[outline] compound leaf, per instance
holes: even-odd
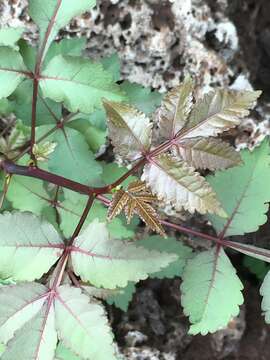
[[[141,112],[134,107],[126,104],[104,101],[104,106],[106,110],[108,119],[109,136],[113,144],[116,153],[126,159],[131,160],[135,160],[148,150],[151,144],[152,125],[149,118],[147,117]]]
[[[151,278],[173,278],[177,276],[181,276],[184,268],[188,260],[193,257],[192,253],[192,249],[184,245],[179,241],[171,237],[163,238],[157,235],[155,236],[150,236],[142,240],[136,242],[136,245],[141,246],[149,250],[156,250],[162,252],[172,253],[178,255],[178,259],[174,262],[170,263],[167,267],[160,271],[156,273],[150,275]]]
[[[44,97],[47,97],[57,102],[63,102],[65,107],[71,112],[75,112],[80,111],[85,113],[89,113],[93,112],[95,108],[100,108],[102,105],[102,99],[104,98],[109,100],[120,101],[125,98],[118,85],[114,84],[111,74],[103,69],[102,65],[80,57],[75,57],[58,55],[51,60],[42,74],[40,85]]]
[[[222,209],[220,204],[216,197],[215,193],[205,179],[196,172],[194,168],[189,166],[183,161],[179,161],[167,154],[161,154],[145,166],[142,178],[151,189],[153,193],[157,195],[160,200],[164,199],[167,203],[171,203],[177,210],[186,209],[192,213],[196,210],[203,214],[207,212],[220,214],[222,216],[226,215]]]
[[[27,71],[20,53],[8,47],[0,47],[0,99],[9,96],[26,77],[25,71]]]
[[[184,139],[177,144],[174,154],[178,156],[185,161],[190,165],[198,169],[202,169],[217,170],[227,168],[237,165],[241,164],[241,157],[239,153],[235,151],[235,149],[225,142],[219,139],[211,138],[206,138],[198,137],[193,139]]]
[[[52,265],[56,262],[61,255],[64,245],[59,235],[52,225],[39,219],[30,213],[13,212],[0,215],[0,226],[1,230],[0,237],[0,276],[2,279],[11,278],[16,281],[31,281],[39,278],[50,269]]]
[[[228,215],[228,219],[223,219],[217,216],[208,215],[209,219],[215,228],[217,232],[224,232],[224,236],[239,235],[255,231],[268,220],[266,214],[269,207],[268,203],[270,200],[270,189],[269,185],[270,179],[270,166],[269,145],[267,140],[261,146],[252,152],[245,150],[241,152],[243,165],[226,170],[217,172],[214,176],[207,177],[207,179],[217,194],[220,201],[224,209]]]
[[[95,0],[80,0],[73,2],[69,0],[49,0],[45,1],[41,0],[29,0],[29,14],[32,18],[34,22],[38,25],[40,32],[40,51],[43,59],[46,54],[52,42],[59,31],[62,28],[69,23],[72,18],[81,14],[95,6],[96,2]]]
[[[73,268],[77,275],[81,277],[83,281],[89,281],[94,285],[98,287],[104,287],[110,289],[118,287],[125,287],[129,281],[137,281],[145,279],[150,274],[158,271],[177,259],[177,255],[146,250],[142,247],[138,247],[131,243],[110,239],[108,231],[105,224],[99,222],[96,218],[75,240],[73,250],[71,254]]]
[[[161,137],[162,136],[165,138],[172,138],[182,129],[186,122],[192,106],[193,95],[192,94],[194,85],[192,79],[189,77],[187,77],[184,82],[167,93],[162,102],[162,104],[158,112],[158,118]]]
[[[181,302],[184,309],[184,313],[188,316],[192,324],[190,328],[189,333],[194,335],[200,333],[205,336],[208,332],[212,333],[225,327],[233,317],[237,316],[239,312],[239,307],[243,302],[243,297],[241,291],[244,287],[236,274],[235,270],[223,249],[212,249],[200,253],[188,262],[183,274],[183,282],[181,286]]]
[[[198,100],[192,109],[186,125],[181,133],[181,138],[187,138],[216,136],[220,133],[236,126],[240,124],[241,119],[249,114],[249,109],[251,109],[255,106],[257,98],[261,95],[261,91],[235,91],[223,89],[219,89],[203,96],[203,98]]]
[[[116,360],[115,352],[111,330],[108,324],[104,309],[100,304],[94,303],[89,303],[89,297],[83,294],[80,289],[65,285],[58,287],[58,292],[55,304],[55,312],[57,332],[60,339],[66,347],[84,359],[109,360]]]

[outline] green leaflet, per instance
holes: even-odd
[[[4,98],[0,100],[0,115],[6,116],[10,114],[13,110],[13,107],[10,101],[5,98]]]
[[[111,305],[115,305],[118,308],[126,312],[128,309],[129,304],[132,299],[134,294],[136,290],[135,284],[131,282],[130,281],[126,287],[117,289],[118,291],[119,292],[114,295],[110,296],[105,299],[107,303]]]
[[[216,172],[214,176],[208,176],[207,179],[217,194],[220,201],[224,209],[228,215],[228,219],[224,219],[214,215],[208,215],[208,217],[218,233],[224,231],[226,236],[239,235],[255,231],[266,222],[267,218],[266,213],[268,210],[270,198],[270,189],[269,185],[270,179],[270,168],[269,145],[267,140],[261,146],[252,152],[245,150],[241,152],[242,155],[243,165],[226,170]]]
[[[61,203],[58,209],[61,217],[61,222],[60,227],[66,237],[71,236],[74,231],[87,202],[87,197],[74,193],[69,190],[65,189],[64,191],[66,199]],[[119,239],[131,238],[135,235],[131,226],[125,226],[121,218],[116,218],[108,223],[108,229],[112,237]],[[99,219],[102,223],[107,221],[107,209],[100,203],[96,201],[93,206],[87,218],[83,228],[84,228],[89,224],[95,219]]]
[[[159,271],[178,258],[176,254],[162,253],[154,250],[150,251],[131,243],[110,239],[106,224],[100,222],[96,219],[75,239],[74,246],[71,256],[73,267],[76,274],[81,277],[83,281],[90,282],[95,286],[111,289],[118,287],[125,287],[130,280],[135,282],[146,279],[149,274]]]
[[[74,112],[80,111],[85,113],[89,113],[93,112],[95,108],[101,108],[103,98],[116,101],[121,101],[125,99],[123,94],[118,85],[114,84],[111,74],[103,69],[102,65],[83,58],[59,55],[53,58],[42,73],[42,78],[40,82],[40,86],[44,97],[47,97],[57,102],[63,102],[65,106],[69,111]]]
[[[63,250],[63,242],[57,232],[52,225],[44,221],[40,221],[37,217],[29,213],[18,212],[8,213],[0,214],[0,226],[1,230],[0,237],[0,278],[5,279],[11,278],[15,281],[29,281],[39,279],[44,273],[48,272],[51,267],[60,257]]]
[[[5,46],[13,48],[14,50],[18,50],[18,46],[16,44],[20,38],[23,32],[24,32],[24,28],[20,27],[15,28],[7,27],[5,28],[1,28],[0,31],[0,46]]]
[[[80,118],[82,119],[76,119],[70,122],[67,126],[77,130],[78,131],[83,135],[90,149],[95,153],[97,153],[104,144],[105,146],[107,135],[107,130],[98,126],[92,124],[91,118],[94,117],[92,118],[98,117],[102,110],[97,110],[93,114],[92,113],[88,119]]]
[[[91,114],[81,114],[75,115],[72,121],[67,124],[67,126],[75,129],[84,135],[85,140],[87,141],[88,145],[93,152],[98,152],[103,145],[105,145],[107,136],[106,118],[105,109],[100,109],[95,111]]]
[[[55,357],[56,355],[55,360],[81,360],[78,356],[73,353],[67,348],[62,344],[64,343],[59,343],[56,350]]]
[[[26,76],[24,72],[28,70],[27,69],[24,64],[23,60],[20,54],[16,51],[8,47],[0,47],[0,98],[8,97],[25,78]]]
[[[49,307],[48,304],[44,304],[41,310],[30,320],[21,327],[10,341],[6,349],[1,358],[4,360],[12,360],[21,358],[25,360],[35,359],[46,360],[52,360],[54,355],[55,350],[57,343],[57,335],[55,325],[54,310],[52,306]]]
[[[44,68],[50,61],[54,57],[58,55],[62,55],[81,56],[82,52],[86,45],[86,40],[87,39],[84,37],[79,38],[62,39],[60,42],[53,42],[48,51],[43,63]],[[37,52],[38,49],[35,47],[33,47],[24,40],[20,40],[19,43],[20,52],[23,58],[25,63],[29,70],[34,71],[35,67]]]
[[[11,180],[7,194],[7,199],[11,202],[13,207],[16,209],[24,211],[29,211],[37,215],[41,214],[44,207],[48,205],[49,196],[43,186],[43,182],[39,180],[20,176],[14,175]]]
[[[136,290],[135,284],[133,282],[129,282],[126,287],[122,288],[110,289],[97,288],[92,286],[83,286],[83,288],[84,292],[92,298],[103,300],[105,300],[108,304],[113,305],[124,311],[127,311],[130,302]]]
[[[22,57],[27,68],[33,72],[34,72],[35,68],[36,58],[37,52],[37,48],[34,47],[29,44],[26,40],[22,39],[18,42],[19,47],[19,51],[22,56]]]
[[[267,274],[265,277],[260,289],[260,293],[262,297],[263,297],[261,307],[262,307],[263,315],[264,313],[266,323],[270,324],[270,272],[269,270]]]
[[[5,349],[5,346],[2,344],[0,344],[0,355],[2,355]]]
[[[140,85],[135,83],[131,83],[127,81],[125,81],[121,84],[121,88],[127,95],[129,102],[135,106],[141,111],[148,115],[154,112],[156,108],[160,105],[162,98],[162,94],[156,91],[151,91],[151,89],[150,88],[146,88]]]
[[[27,80],[20,85],[12,96],[14,111],[17,116],[25,122],[23,123],[30,125],[31,123],[32,100],[33,84],[31,80]],[[52,44],[48,51],[46,58],[44,60],[44,67],[57,55],[68,55],[77,56],[81,55],[83,49],[86,43],[86,38],[81,38],[63,39],[62,41]],[[42,125],[51,123],[55,124],[56,120],[55,118],[49,110],[49,107],[57,118],[61,120],[62,114],[62,105],[53,101],[50,99],[43,99],[38,96],[37,107],[37,125]],[[26,41],[22,40],[19,42],[20,48],[20,52],[28,68],[32,71],[34,71],[36,61],[37,49],[30,46]]]
[[[82,38],[77,38],[63,39],[59,42],[53,42],[48,51],[43,63],[43,67],[45,68],[53,58],[59,55],[81,56],[84,49],[86,45],[87,39],[84,37],[80,37]]]
[[[105,184],[110,184],[114,182],[128,171],[127,167],[119,166],[115,163],[103,163],[103,171],[102,178]],[[137,180],[137,177],[133,176],[129,176],[128,178],[124,180],[121,184],[121,186],[125,187],[130,183]]]
[[[108,57],[101,59],[101,62],[105,70],[111,73],[113,77],[114,82],[116,82],[120,80],[120,68],[121,66],[119,57],[117,53],[115,53]],[[124,90],[125,92],[125,89]]]
[[[64,127],[64,129],[59,129],[44,140],[56,143],[57,145],[53,153],[49,156],[48,167],[50,171],[57,174],[71,179],[76,181],[94,186],[100,182],[99,178],[102,171],[100,164],[96,161],[93,154],[89,149],[87,144],[82,135],[77,131],[73,129]],[[37,127],[37,137],[41,136],[51,129],[47,126]]]
[[[26,80],[20,84],[12,95],[11,98],[11,102],[15,115],[23,121],[25,125],[31,126],[32,99],[33,87],[33,82],[30,80]],[[48,106],[58,119],[61,119],[62,115],[61,116],[62,106],[49,99],[43,100],[38,96],[37,103],[37,125],[51,124],[55,124],[56,120],[48,108]]]
[[[80,289],[67,286],[61,286],[58,290],[58,297],[55,303],[55,311],[56,325],[58,332],[58,336],[63,343],[74,352],[84,359],[107,360],[116,360],[114,344],[112,344],[113,338],[103,307],[96,303],[89,303],[89,299],[87,295],[82,294]]]
[[[35,283],[24,283],[13,286],[5,286],[0,288],[0,339],[1,343],[6,344],[14,336],[15,332],[25,324],[40,311],[47,297],[42,297],[48,290],[45,286]]]
[[[244,287],[236,274],[235,270],[223,249],[212,249],[200,253],[188,262],[183,274],[183,282],[181,286],[181,301],[185,315],[189,316],[190,321],[192,324],[188,333],[195,335],[200,333],[205,336],[208,332],[212,333],[225,327],[233,317],[237,316],[239,312],[239,307],[243,302],[243,297],[241,291]]]
[[[250,256],[245,256],[243,262],[244,266],[248,268],[250,272],[256,276],[258,280],[263,280],[270,268],[269,267],[264,261],[261,261]]]
[[[174,262],[170,263],[167,267],[160,271],[156,273],[150,275],[151,278],[173,278],[177,276],[181,276],[184,268],[188,259],[191,259],[193,255],[192,253],[192,249],[184,245],[179,241],[174,238],[170,237],[165,238],[157,235],[158,236],[150,236],[142,240],[136,242],[136,245],[141,246],[149,250],[157,250],[157,251],[170,253],[178,255],[178,259]]]
[[[41,0],[29,0],[29,14],[38,26],[40,31],[40,48],[43,52],[42,60],[44,58],[52,42],[60,29],[69,23],[72,18],[85,12],[89,10],[96,4],[96,0],[78,0],[74,2],[70,2],[70,0],[49,0],[45,1]]]

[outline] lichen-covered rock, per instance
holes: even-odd
[[[89,39],[87,47],[87,54],[95,58],[117,52],[122,60],[122,77],[131,81],[156,88],[162,91],[178,84],[184,73],[191,73],[196,77],[199,85],[203,87],[205,91],[214,85],[229,85],[231,77],[235,75],[234,63],[234,56],[238,50],[238,39],[234,24],[225,16],[226,2],[222,1],[216,1],[219,5],[216,11],[212,11],[205,0],[177,0],[171,1],[135,0],[100,0],[97,7],[87,14],[74,20],[71,24],[61,31],[60,37],[80,36],[85,35]],[[11,2],[7,0],[3,0],[0,6],[0,26],[25,26],[27,30],[25,37],[34,41],[37,39],[37,31],[27,14],[27,0],[15,0]]]

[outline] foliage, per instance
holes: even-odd
[[[260,92],[217,89],[199,98],[194,95],[195,85],[190,77],[163,96],[159,92],[125,81],[121,83],[119,57],[114,54],[97,62],[82,56],[86,38],[54,41],[58,33],[73,17],[91,9],[95,4],[95,0],[29,0],[29,14],[40,30],[39,45],[36,49],[20,38],[24,29],[5,28],[0,30],[0,114],[12,118],[0,136],[1,197],[0,232],[0,326],[1,358],[5,360],[24,359],[57,360],[113,360],[119,358],[103,303],[104,301],[126,311],[139,282],[147,278],[170,279],[181,276],[181,304],[191,323],[190,334],[207,334],[225,327],[238,312],[243,301],[242,284],[224,248],[232,249],[253,258],[245,264],[262,279],[269,266],[258,267],[258,261],[270,262],[270,250],[227,239],[228,236],[254,232],[267,221],[270,173],[268,140],[252,152],[245,150],[238,152],[222,138],[222,133],[237,126],[255,105]],[[170,210],[176,217],[184,210],[205,215],[218,235],[210,235],[167,220]],[[215,246],[205,251],[195,253],[176,232],[166,237],[166,227],[213,242]],[[261,286],[262,306],[266,321],[270,323],[270,282],[268,273]],[[205,177],[205,170],[217,172]],[[110,151],[109,142],[113,145],[114,157]]]
[[[243,166],[233,168],[226,171],[216,172],[214,176],[208,177],[208,180],[220,199],[226,212],[229,216],[228,219],[223,219],[216,216],[209,216],[210,221],[218,232],[222,230],[226,224],[224,235],[241,235],[245,233],[257,231],[258,227],[266,222],[266,213],[268,210],[268,203],[270,200],[270,188],[266,185],[270,180],[270,165],[269,146],[268,142],[264,142],[260,147],[256,149],[251,153],[245,149],[242,153]]]
[[[154,208],[148,203],[158,200],[148,190],[144,182],[138,181],[133,182],[128,185],[127,190],[119,189],[113,197],[111,203],[109,207],[108,214],[109,219],[111,220],[121,213],[124,209],[127,220],[128,224],[129,224],[134,214],[138,214],[139,216],[152,230],[165,236],[165,233],[157,218],[158,216]]]
[[[190,334],[196,334],[201,333],[202,335],[222,329],[229,322],[232,317],[237,315],[239,311],[239,307],[243,302],[243,297],[241,293],[243,286],[237,276],[231,263],[223,249],[218,248],[208,251],[202,252],[188,262],[183,275],[183,282],[181,287],[182,295],[182,304],[186,315],[188,315],[192,324],[189,331]],[[224,289],[228,292],[228,296],[225,296]]]

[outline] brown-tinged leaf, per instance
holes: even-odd
[[[147,193],[141,193],[140,195],[136,196],[137,199],[144,202],[151,203],[157,200],[157,197],[154,195]]]
[[[257,98],[261,95],[261,91],[235,91],[223,89],[219,89],[203,96],[203,98],[199,99],[193,107],[186,126],[181,132],[181,138],[187,138],[215,136],[220,133],[236,126],[240,124],[240,119],[248,115],[250,110],[255,106]]]
[[[109,207],[108,212],[108,216],[109,220],[111,220],[115,217],[120,214],[127,204],[129,200],[129,197],[127,193],[121,189],[115,193]]]
[[[104,101],[103,103],[106,110],[108,120],[109,136],[114,147],[115,152],[119,155],[128,160],[135,160],[142,156],[150,147],[151,143],[152,124],[147,116],[132,106],[121,103]]]
[[[162,226],[161,225],[158,218],[158,215],[153,207],[149,203],[157,200],[156,196],[152,195],[147,188],[145,183],[138,180],[133,182],[129,184],[127,190],[120,189],[113,197],[111,204],[108,211],[108,216],[110,220],[117,216],[124,209],[126,217],[129,224],[132,218],[135,212],[153,231],[155,231],[164,236],[166,236]]]
[[[132,218],[135,210],[136,205],[136,201],[130,199],[130,200],[127,204],[125,208],[125,214],[127,219],[127,223],[130,224]]]
[[[186,122],[191,109],[193,97],[192,95],[193,87],[193,82],[191,78],[187,77],[182,84],[172,89],[164,98],[161,106],[158,112],[158,118],[161,137],[162,136],[165,138],[172,138],[178,131],[182,129]]]
[[[187,165],[184,161],[178,160],[167,154],[161,154],[145,166],[142,178],[151,189],[153,193],[157,195],[160,200],[164,200],[168,203],[173,204],[177,210],[185,209],[192,213],[196,210],[204,215],[206,212],[219,214],[224,217],[226,215],[219,202],[216,197],[216,195],[210,186],[202,176],[192,167]]]
[[[146,191],[147,193],[147,187],[145,183],[146,182],[139,181],[141,180],[138,180],[131,182],[128,186],[127,188],[130,193],[135,193],[143,191]]]
[[[154,231],[162,235],[162,236],[166,236],[166,235],[163,228],[158,219],[158,215],[154,208],[149,204],[139,200],[136,196],[134,200],[136,204],[135,207],[135,211],[144,222]]]
[[[197,137],[192,139],[184,139],[179,142],[177,146],[173,148],[173,153],[179,157],[184,160],[190,165],[198,169],[208,169],[212,170],[223,169],[238,165],[241,163],[241,158],[240,153],[235,151],[235,149],[225,142],[224,143],[221,139]]]

